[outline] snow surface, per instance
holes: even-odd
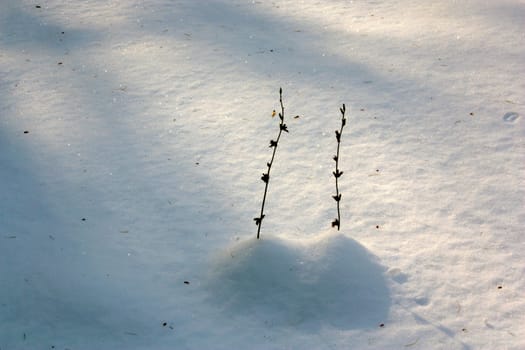
[[[525,3],[521,0],[273,1],[181,0],[61,1],[0,0],[0,349],[525,349],[525,121]],[[258,215],[264,185],[259,179],[271,154],[267,142],[278,134],[278,121],[270,115],[278,106],[278,87],[282,87],[289,134],[283,134],[273,168],[260,241],[252,218]],[[348,121],[341,147],[342,231],[328,228],[335,215],[333,157],[341,103],[346,103]]]

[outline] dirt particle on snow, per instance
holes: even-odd
[[[381,328],[384,328],[386,326],[384,325],[386,324],[383,323],[379,324],[380,329]]]

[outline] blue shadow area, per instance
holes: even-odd
[[[354,240],[339,234],[328,234],[307,245],[291,243],[276,237],[266,237],[260,240],[252,239],[237,244],[214,262],[207,286],[211,296],[209,301],[221,310],[225,315],[236,316],[249,316],[272,326],[293,327],[306,331],[327,326],[339,329],[363,329],[376,327],[387,319],[391,301],[390,294],[384,274],[385,270],[368,250]]]

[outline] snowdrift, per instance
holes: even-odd
[[[211,302],[233,317],[237,315],[250,315],[263,321],[267,324],[282,326],[298,326],[305,329],[330,325],[342,329],[375,327],[386,319],[390,303],[390,298],[384,275],[385,269],[380,265],[375,257],[356,241],[341,234],[325,233],[313,238],[298,240],[275,236],[264,235],[261,240],[251,239],[241,241],[230,247],[213,260],[208,285]]]

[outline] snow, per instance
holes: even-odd
[[[214,261],[208,288],[213,302],[219,304],[227,314],[245,313],[250,317],[259,318],[271,327],[284,327],[292,325],[299,329],[320,328],[326,323],[336,328],[345,329],[367,326],[376,327],[376,321],[387,318],[389,302],[388,297],[389,292],[385,281],[383,268],[365,248],[350,238],[334,233],[326,233],[315,238],[288,240],[271,236],[259,241],[255,238],[244,241],[234,246]]]
[[[525,255],[523,229],[525,222],[525,80],[525,5],[522,0],[480,1],[342,1],[140,0],[63,2],[0,0],[0,303],[0,349],[521,349],[525,348]],[[253,218],[259,214],[264,185],[259,179],[271,154],[268,143],[278,133],[278,120],[270,112],[279,110],[278,89],[282,87],[288,133],[281,138],[273,167],[261,236],[257,241]],[[328,227],[335,216],[333,161],[342,102],[346,104],[348,121],[341,142],[341,232]]]

